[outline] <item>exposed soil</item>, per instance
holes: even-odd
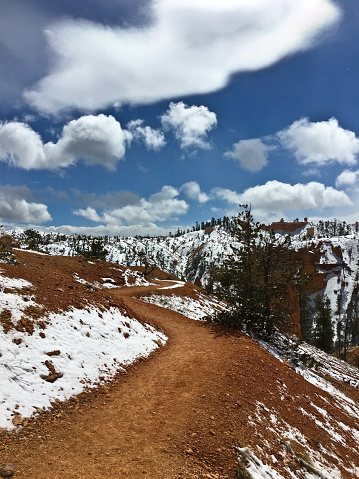
[[[330,431],[321,427],[311,418],[298,413],[301,407],[315,418],[321,418],[314,405],[328,412],[328,420],[334,424],[339,421],[358,431],[359,423],[340,408],[331,396],[308,383],[287,364],[274,358],[249,337],[231,330],[188,319],[179,314],[139,300],[140,296],[156,290],[156,286],[91,291],[86,286],[72,281],[74,271],[92,282],[97,278],[108,276],[114,266],[99,262],[94,265],[80,262],[77,258],[47,257],[18,252],[17,257],[29,267],[0,266],[9,275],[26,278],[34,284],[36,299],[50,309],[88,302],[118,305],[142,321],[152,324],[166,333],[169,339],[164,347],[117,376],[110,384],[61,404],[54,404],[54,408],[15,433],[3,434],[0,444],[0,463],[12,463],[16,467],[15,478],[38,479],[141,478],[155,479],[192,478],[234,478],[238,466],[234,445],[248,446],[261,458],[276,457],[275,468],[288,478],[284,465],[298,470],[298,458],[302,453],[300,444],[293,442],[294,453],[286,456],[271,423],[270,416],[274,412],[281,421],[300,431],[309,445],[325,456],[320,444],[335,457],[330,460],[342,470],[343,478],[358,477],[344,471],[341,463],[359,465],[353,435],[342,433],[346,443],[335,442]],[[358,391],[343,384],[355,400],[359,402]],[[188,295],[192,286],[187,286],[171,292]],[[54,299],[56,288],[62,289]],[[255,446],[262,446],[262,454]],[[120,285],[120,274],[115,279]]]

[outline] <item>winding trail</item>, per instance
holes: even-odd
[[[122,299],[127,309],[131,310],[136,317],[163,330],[169,339],[165,347],[154,353],[150,359],[140,362],[114,383],[106,393],[97,395],[91,398],[90,404],[59,414],[59,418],[51,423],[43,425],[44,431],[24,437],[24,448],[19,440],[15,446],[7,448],[7,459],[16,464],[16,478],[56,479],[61,478],[149,478],[206,477],[209,471],[217,470],[221,477],[226,477],[230,469],[234,470],[235,460],[231,442],[227,440],[227,446],[218,430],[220,419],[220,404],[212,399],[225,386],[221,384],[231,348],[237,342],[244,339],[216,335],[211,327],[206,324],[188,319],[178,313],[145,303],[137,298],[157,288],[152,286],[111,290],[111,294]],[[210,449],[198,459],[192,446],[198,435],[201,443],[211,443]],[[223,447],[217,465],[211,450],[217,442],[218,448]],[[204,422],[205,428],[204,438],[198,427],[202,428]]]
[[[284,457],[278,429],[280,423],[285,430],[298,430],[312,447],[323,444],[337,455],[344,479],[354,479],[357,475],[345,471],[341,464],[359,464],[356,440],[349,430],[358,430],[357,419],[349,414],[327,393],[315,387],[298,374],[284,361],[280,361],[261,348],[254,340],[238,332],[187,318],[178,313],[141,301],[139,297],[164,286],[163,281],[160,286],[125,288],[109,290],[115,302],[119,302],[136,317],[162,330],[169,338],[166,345],[155,352],[147,359],[141,360],[113,380],[111,384],[57,405],[51,410],[0,445],[0,463],[13,463],[16,468],[14,479],[87,479],[114,478],[176,479],[205,478],[227,479],[236,477],[237,462],[233,446],[239,444],[257,452],[259,443],[286,479],[293,476],[288,471],[299,467],[297,458],[290,454]],[[319,410],[325,410],[328,418],[335,418],[335,424],[344,424],[341,434],[345,440],[337,442],[329,428],[323,428],[317,419]],[[176,289],[176,294],[186,295],[189,290],[185,287]],[[354,400],[359,401],[358,391],[351,387]],[[298,454],[306,451],[297,442]]]

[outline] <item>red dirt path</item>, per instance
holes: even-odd
[[[327,410],[330,416],[354,428],[359,426],[335,405],[331,397],[308,383],[285,363],[278,361],[247,336],[186,318],[180,314],[145,303],[136,298],[157,287],[122,288],[106,291],[106,295],[143,321],[149,322],[165,332],[169,339],[166,345],[146,360],[140,361],[124,374],[120,375],[108,386],[60,405],[55,405],[54,410],[10,437],[5,437],[0,448],[0,462],[12,462],[16,468],[15,478],[38,479],[63,479],[132,478],[163,479],[186,478],[234,478],[237,465],[233,445],[239,443],[254,450],[256,444],[271,443],[269,453],[277,457],[280,463],[275,467],[286,477],[280,464],[283,450],[278,440],[268,428],[269,418],[265,408],[276,411],[284,421],[301,430],[310,445],[323,444],[347,462],[354,461],[359,467],[359,459],[351,453],[351,447],[357,447],[352,437],[346,437],[347,446],[332,445],[330,433],[315,425],[314,421],[297,414],[301,407],[317,416],[318,412],[312,406],[313,402]],[[261,418],[256,417],[255,411],[263,407]],[[298,468],[297,460],[293,457],[292,468]],[[358,401],[357,391],[352,388],[352,392]],[[343,478],[357,477],[344,473]],[[174,292],[180,295],[180,288]],[[286,385],[285,395],[282,384]]]

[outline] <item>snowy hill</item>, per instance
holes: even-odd
[[[91,242],[99,241],[105,252],[105,259],[110,262],[128,266],[143,266],[146,262],[185,281],[194,283],[197,277],[203,286],[207,285],[211,269],[218,266],[233,253],[233,246],[239,246],[235,239],[224,227],[216,227],[190,232],[179,236],[157,237],[152,238],[142,237],[110,237],[96,238],[81,236],[70,236],[55,234],[41,235],[41,240],[37,245],[37,249],[51,255],[78,256],[91,248]],[[324,290],[330,298],[334,314],[339,290],[343,294],[343,310],[347,306],[354,288],[359,259],[359,234],[354,226],[343,224],[336,221],[324,223],[320,221],[313,223],[298,223],[301,227],[295,228],[296,223],[284,224],[294,226],[290,234],[293,248],[299,251],[309,250],[313,256],[313,262],[306,258],[309,270],[315,277],[313,283],[313,291]],[[28,248],[22,230],[7,232],[16,238],[21,239],[22,247]],[[277,234],[288,234],[279,227],[281,223],[275,223]]]
[[[25,231],[18,230],[8,232],[12,237],[18,239],[20,248],[33,249],[54,256],[83,256],[91,259],[92,254],[115,264],[133,267],[144,267],[148,272],[155,267],[181,280],[193,283],[210,291],[211,287],[211,270],[221,265],[224,260],[235,254],[235,249],[240,245],[230,232],[227,223],[226,227],[219,225],[169,237],[107,237],[69,236],[57,234],[40,234],[31,230]],[[263,226],[264,230],[271,228],[280,236],[289,235],[291,240],[291,246],[297,253],[297,257],[303,265],[303,271],[311,277],[307,287],[311,306],[314,307],[314,300],[318,293],[324,294],[329,298],[335,345],[340,350],[345,342],[344,357],[348,348],[359,344],[359,298],[359,240],[358,225],[349,225],[334,220],[323,222],[295,222],[289,223],[281,221],[270,226]],[[294,330],[299,335],[299,330],[297,326],[300,314],[298,308],[293,316]]]

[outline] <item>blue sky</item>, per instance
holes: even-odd
[[[356,0],[164,0],[46,1],[13,0],[0,2],[0,219],[8,227],[16,225],[50,231],[95,234],[163,234],[192,226],[196,222],[238,213],[239,204],[250,203],[257,219],[264,222],[281,219],[337,217],[352,222],[359,220],[359,137],[359,11]]]

